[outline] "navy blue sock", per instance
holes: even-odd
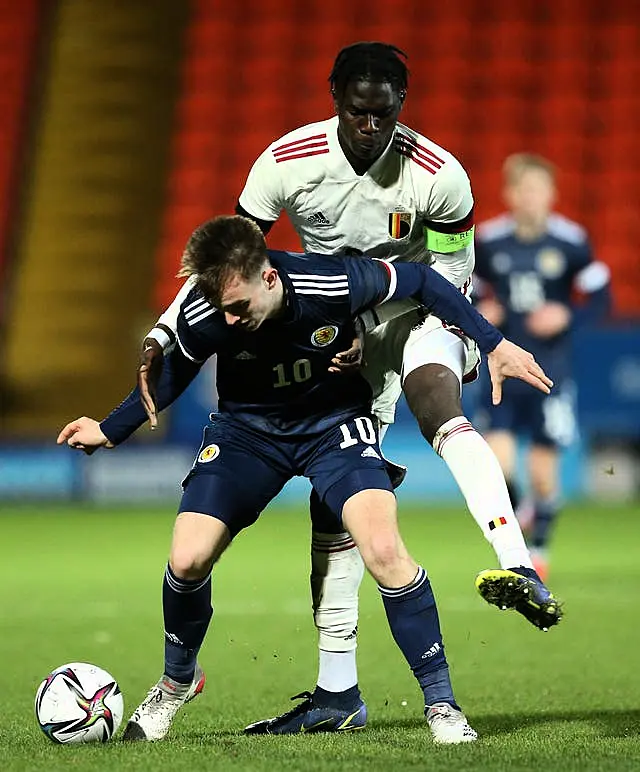
[[[341,692],[330,692],[316,685],[313,695],[313,703],[315,707],[328,707],[347,710],[353,709],[362,698],[357,684]]]
[[[555,521],[557,517],[559,509],[555,498],[541,500],[536,500],[534,504],[534,518],[531,539],[531,544],[533,548],[543,549],[547,547]]]
[[[430,583],[424,569],[420,567],[416,576],[411,584],[395,589],[379,587],[392,635],[404,655],[424,693],[425,705],[431,705],[438,702],[446,702],[459,709],[454,697],[449,677],[449,672],[442,640],[436,603]]]
[[[180,683],[190,683],[193,678],[198,653],[206,634],[213,611],[211,605],[211,579],[210,575],[202,579],[192,580],[177,578],[168,565],[164,577],[162,594],[165,637],[165,674]]]

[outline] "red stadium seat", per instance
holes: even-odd
[[[635,221],[627,212],[629,202],[640,188],[640,154],[636,151],[640,127],[640,108],[637,85],[640,81],[640,25],[624,21],[615,4],[558,0],[551,3],[461,0],[437,4],[402,3],[387,6],[358,0],[315,0],[304,4],[291,0],[258,0],[227,6],[222,14],[214,0],[194,0],[194,14],[188,35],[183,77],[184,90],[178,107],[172,179],[181,181],[171,189],[161,252],[182,246],[183,232],[177,237],[177,224],[195,211],[197,195],[210,207],[230,205],[243,182],[251,162],[262,149],[288,129],[332,115],[327,79],[336,53],[343,46],[359,40],[380,38],[395,43],[408,52],[411,77],[409,99],[400,119],[456,153],[470,172],[479,210],[491,215],[500,209],[501,167],[505,156],[516,151],[535,151],[551,159],[559,168],[562,210],[598,229],[606,220],[609,238],[620,244],[631,242]]]

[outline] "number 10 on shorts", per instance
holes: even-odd
[[[344,439],[340,444],[340,449],[345,449],[357,444],[361,441],[367,444],[372,445],[377,442],[377,435],[372,420],[368,417],[358,417],[353,421],[359,437],[359,439],[352,436],[349,425],[343,424],[339,427]]]

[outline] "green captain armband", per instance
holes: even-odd
[[[443,233],[424,227],[425,246],[429,251],[444,254],[454,253],[467,247],[473,242],[475,226],[473,226],[469,229],[459,233]]]

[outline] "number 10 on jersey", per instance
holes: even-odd
[[[275,380],[273,384],[273,388],[280,388],[292,385],[292,382],[298,383],[302,383],[310,379],[312,374],[311,369],[311,363],[309,359],[303,358],[295,361],[291,367],[291,371],[289,375],[285,363],[280,363],[271,369],[275,374]],[[293,377],[293,381],[288,379]]]

